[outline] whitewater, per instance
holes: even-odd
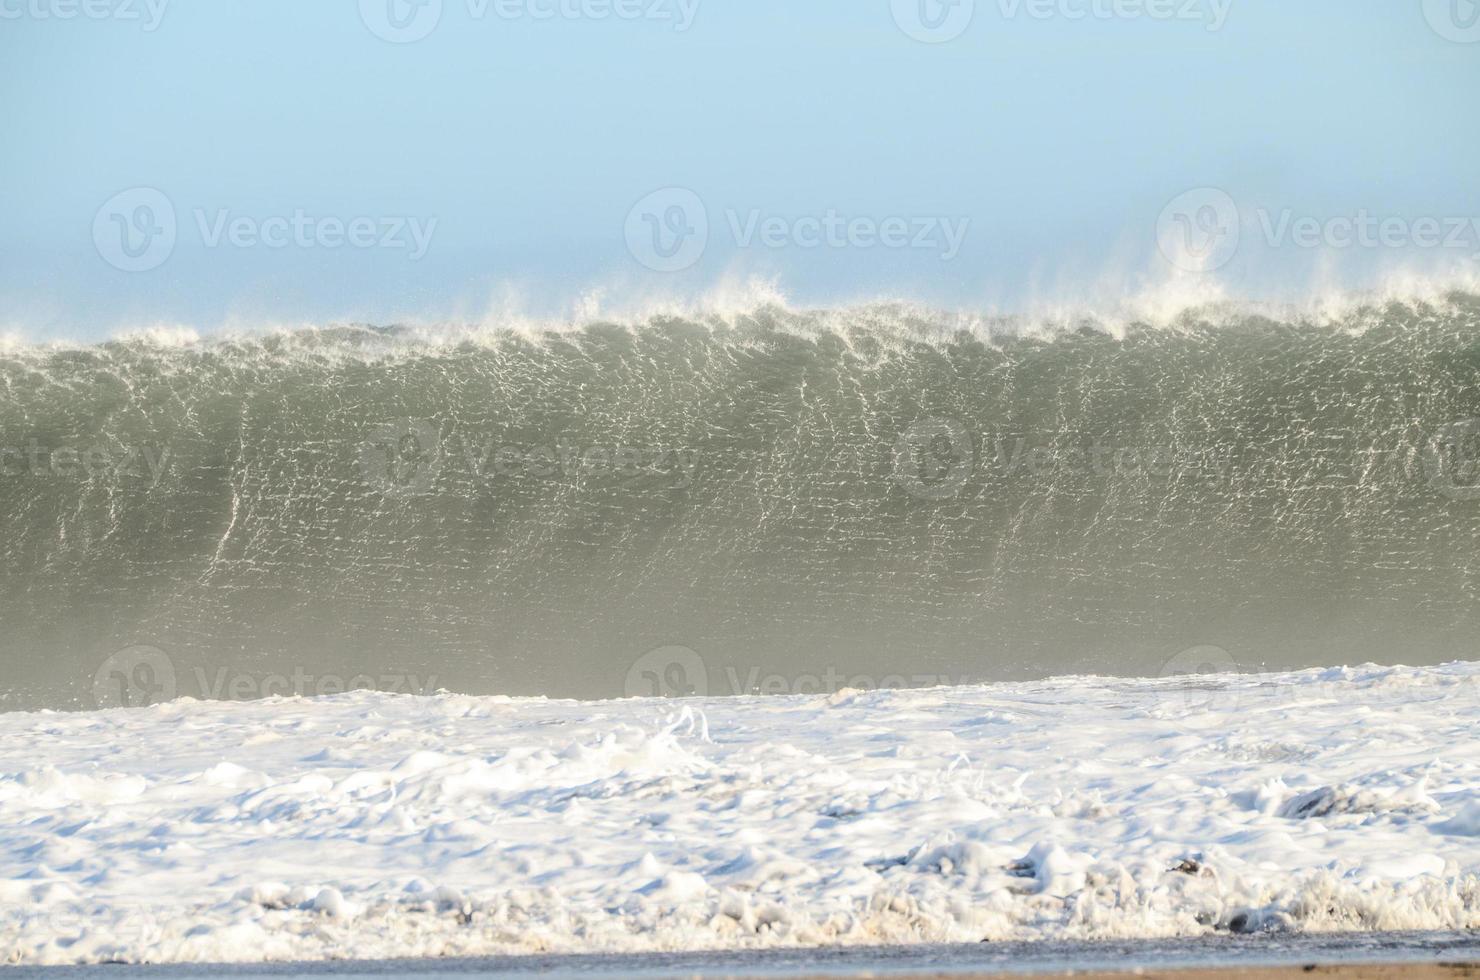
[[[1331,668],[1280,674],[1121,679],[1077,676],[1023,683],[795,696],[574,701],[449,694],[411,696],[369,692],[231,703],[182,699],[145,708],[0,714],[0,948],[13,963],[188,962],[753,948],[779,946],[1410,929],[1457,930],[1480,927],[1480,663],[1435,666]]]
[[[595,953],[1475,929],[1480,908],[1480,293],[1468,285],[1303,309],[1169,301],[1166,314],[993,318],[886,303],[810,311],[766,300],[735,310],[674,310],[553,324],[334,326],[217,334],[156,330],[97,343],[0,342],[0,963],[295,961],[541,953]]]

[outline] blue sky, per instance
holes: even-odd
[[[471,317],[512,297],[531,312],[563,312],[594,289],[608,297],[701,294],[717,283],[763,277],[804,305],[892,295],[947,306],[1000,309],[1083,288],[1131,289],[1160,276],[1190,274],[1157,248],[1167,202],[1193,188],[1226,194],[1189,214],[1210,218],[1230,200],[1243,233],[1232,261],[1191,274],[1220,276],[1247,293],[1288,287],[1333,264],[1357,282],[1398,261],[1449,262],[1480,250],[1480,169],[1480,29],[1466,0],[957,0],[633,0],[395,0],[1,0],[0,325],[35,336],[94,335],[153,321],[209,328],[228,322]],[[1408,223],[1384,243],[1332,248],[1329,222],[1363,215]],[[632,242],[681,233],[690,246],[671,270]],[[1316,245],[1270,235],[1282,216],[1321,224]],[[174,212],[173,241],[144,234],[161,230],[157,193]],[[1415,220],[1433,218],[1450,245],[1425,244]],[[117,250],[125,234],[145,253],[135,272]],[[672,207],[703,209],[702,249],[691,212]],[[391,16],[410,26],[397,41]]]

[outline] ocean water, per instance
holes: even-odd
[[[697,970],[745,965],[745,953],[857,947],[845,971],[894,967],[880,946],[924,948],[915,965],[984,969],[998,944],[1033,942],[1073,963],[1104,963],[1104,942],[1190,940],[1197,946],[1340,934],[1354,951],[1393,931],[1468,933],[1480,926],[1480,601],[1480,296],[1463,290],[1302,309],[1207,303],[1140,317],[987,318],[887,304],[807,311],[768,301],[722,312],[534,323],[340,326],[208,335],[154,330],[95,344],[5,342],[0,366],[0,961],[21,966],[301,964],[547,955],[554,969],[664,971],[678,952]]]
[[[983,947],[961,964],[980,969],[1001,943],[1045,942],[1044,952],[1103,966],[1111,958],[1082,944],[1187,938],[1186,956],[1277,948],[1304,935],[1371,954],[1387,931],[1463,933],[1480,929],[1480,663],[1433,667],[1358,666],[1279,674],[1135,679],[1080,677],[987,685],[796,695],[582,701],[447,694],[421,697],[362,691],[320,698],[190,701],[96,711],[0,713],[0,962],[19,965],[288,963],[594,954],[595,966],[660,968],[669,952],[721,951],[717,969],[757,952],[855,946],[854,971],[882,958],[877,946],[920,947],[926,964],[943,943]]]
[[[8,343],[0,352],[0,643],[6,664],[0,706],[88,708],[164,700],[328,693],[349,687],[592,698],[639,694],[789,693],[1092,673],[1151,676],[1194,669],[1257,670],[1377,660],[1429,664],[1473,655],[1480,619],[1480,298],[1461,293],[1359,304],[1319,317],[1232,307],[1190,307],[1154,323],[1065,317],[1053,323],[949,315],[889,304],[803,312],[765,303],[742,313],[480,329],[347,326],[207,337],[150,333],[92,345]]]

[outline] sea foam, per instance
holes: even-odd
[[[363,692],[319,699],[275,698],[247,703],[171,702],[144,709],[0,715],[0,948],[19,963],[226,961],[692,949],[1008,939],[1183,936],[1224,932],[1475,928],[1480,922],[1480,663],[1426,668],[1386,667],[1134,680],[1076,677],[1033,683],[802,696],[584,702],[450,695],[415,697]]]

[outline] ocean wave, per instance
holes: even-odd
[[[457,689],[597,697],[623,692],[632,663],[665,644],[692,648],[736,694],[751,674],[1008,678],[1077,671],[1153,673],[1184,651],[1210,645],[1249,665],[1295,666],[1403,651],[1424,662],[1471,654],[1480,614],[1480,299],[1455,290],[1421,299],[1355,302],[1299,317],[1243,305],[1188,308],[1170,322],[1025,321],[939,313],[895,303],[808,312],[777,305],[547,330],[498,326],[331,326],[214,335],[161,329],[94,344],[0,349],[1,618],[14,662],[7,705],[90,705],[96,672],[118,651],[141,645],[164,651],[181,677],[252,674],[436,675]]]

